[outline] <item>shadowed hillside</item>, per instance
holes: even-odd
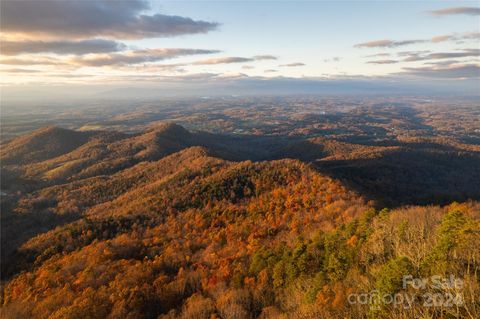
[[[275,158],[294,158],[313,163],[315,168],[324,174],[328,175],[335,179],[340,179],[358,192],[373,200],[377,201],[380,206],[395,206],[407,204],[444,204],[455,200],[461,201],[480,198],[480,147],[476,145],[471,145],[459,143],[453,140],[425,139],[403,139],[380,145],[373,145],[357,144],[322,138],[314,138],[293,143],[274,154]]]
[[[27,136],[18,138],[6,145],[4,153],[6,160],[2,160],[4,189],[17,189],[30,184],[29,189],[110,174],[132,167],[144,161],[155,161],[175,152],[194,146],[204,147],[211,155],[228,160],[265,160],[291,158],[312,164],[324,174],[340,179],[359,192],[383,205],[442,203],[480,197],[480,150],[478,146],[461,143],[453,139],[417,138],[401,138],[378,145],[364,143],[360,144],[321,137],[307,139],[225,135],[202,132],[190,132],[179,125],[168,123],[155,126],[144,132],[128,135],[115,132],[102,132],[90,133],[80,146],[75,138],[71,141],[61,136],[66,132],[68,136],[84,133],[61,129],[47,128]],[[57,146],[50,146],[53,150],[48,156],[41,152],[46,159],[40,160],[34,137],[46,135],[53,141],[59,141]],[[36,158],[29,163],[19,160],[12,164],[10,149],[17,155],[22,150],[23,158]]]
[[[35,131],[27,135],[19,137],[2,146],[1,156],[2,160],[2,164],[29,164],[46,160],[64,154],[73,150],[86,142],[94,134],[85,132],[80,132],[54,127],[47,127]]]

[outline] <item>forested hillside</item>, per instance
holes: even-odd
[[[2,197],[2,318],[226,318],[478,318],[480,314],[480,204],[474,200],[477,193],[478,150],[450,143],[442,149],[436,141],[400,141],[398,145],[365,147],[331,140],[286,141],[266,148],[260,138],[234,144],[231,137],[188,131],[177,125],[164,125],[141,133],[130,135],[112,132],[79,133],[80,138],[65,146],[59,145],[40,153],[36,146],[46,133],[52,142],[52,128],[13,140],[2,150],[2,169],[12,178]],[[397,204],[423,197],[429,205],[384,207],[385,201],[372,196],[374,189],[391,199],[398,195]],[[420,177],[435,186],[424,190],[399,183],[403,174],[409,176],[420,170]],[[430,280],[434,275],[445,282],[441,286],[426,285],[420,288],[403,282],[404,276]],[[373,165],[378,166],[391,180],[381,182]],[[439,173],[435,180],[432,167],[450,167],[452,171]],[[253,158],[255,149],[263,149],[263,161]],[[306,154],[303,150],[308,143],[320,146]],[[445,204],[451,194],[463,201]],[[445,281],[452,278],[462,285],[448,286]],[[401,167],[401,163],[415,164],[410,168]],[[455,174],[467,177],[460,183]],[[241,151],[251,144],[250,153]],[[387,295],[399,302],[388,302]],[[372,178],[364,175],[370,169]]]

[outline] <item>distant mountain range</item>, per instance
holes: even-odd
[[[453,140],[433,138],[404,138],[378,145],[355,144],[328,138],[293,138],[225,135],[200,132],[190,132],[177,124],[168,123],[157,125],[141,133],[131,134],[109,131],[91,131],[83,132],[53,127],[44,128],[14,139],[2,147],[1,156],[5,176],[19,176],[24,180],[33,180],[44,185],[69,182],[96,176],[112,174],[145,161],[157,161],[166,156],[190,147],[203,147],[211,156],[234,161],[251,160],[255,161],[287,158],[296,159],[308,163],[324,174],[340,179],[359,191],[385,203],[432,203],[478,197],[480,186],[480,149],[478,145],[463,144]],[[13,184],[3,186],[7,190],[22,186]]]

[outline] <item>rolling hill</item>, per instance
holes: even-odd
[[[1,156],[3,164],[29,164],[49,159],[71,151],[88,141],[93,134],[91,133],[75,131],[52,126],[40,129],[24,136],[18,137],[2,147]]]
[[[418,140],[400,140],[390,145],[364,145],[326,138],[272,140],[261,137],[240,137],[189,131],[175,124],[163,124],[138,133],[94,132],[86,134],[68,130],[48,128],[11,141],[2,152],[2,170],[10,173],[11,183],[1,198],[2,274],[3,285],[2,318],[170,318],[398,318],[413,317],[421,311],[431,318],[454,316],[468,318],[479,311],[478,292],[480,204],[474,200],[478,194],[478,149],[452,141]],[[421,299],[408,308],[387,304],[351,304],[348,296],[374,290],[386,294],[410,294],[416,291],[401,286],[401,277],[407,275],[423,278],[433,275],[447,276],[452,274],[464,281],[463,302],[459,307],[423,308]],[[39,142],[44,140],[59,142],[40,157]],[[456,197],[465,202],[437,206]],[[428,206],[401,206],[402,203],[421,203],[421,198]],[[68,141],[59,135],[82,136]],[[392,210],[382,207],[389,199]],[[440,293],[429,289],[423,293]]]

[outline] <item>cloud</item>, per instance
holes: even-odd
[[[64,62],[63,62],[58,59],[47,57],[36,57],[34,58],[23,58],[25,59],[14,58],[0,59],[0,64],[7,65],[61,65],[66,63]]]
[[[222,57],[218,58],[214,58],[202,60],[192,63],[194,65],[206,65],[225,64],[236,63],[251,62],[255,60],[254,58],[238,57]]]
[[[176,76],[168,76],[162,77],[163,79],[162,80],[166,79],[169,80],[174,79],[174,80],[179,82],[190,81],[199,81],[201,82],[206,81],[220,77],[219,76],[219,74],[215,73],[196,73],[192,74]]]
[[[354,47],[359,48],[392,48],[407,45],[422,43],[426,42],[426,40],[410,40],[396,41],[384,39],[382,40],[378,40],[361,43],[354,45]]]
[[[134,73],[136,74],[140,74],[144,75],[150,73],[166,72],[171,73],[184,73],[188,72],[183,67],[187,64],[181,63],[159,64],[157,63],[145,63],[141,64],[128,64],[114,65],[116,71],[124,71],[130,74]]]
[[[432,37],[431,42],[435,43],[448,41],[453,39],[453,36],[451,35],[442,35],[438,36]]]
[[[305,66],[305,64],[300,62],[294,62],[296,63],[292,63],[279,65],[281,67],[296,67]]]
[[[14,73],[12,74],[18,73],[22,74],[29,73],[37,73],[42,72],[42,71],[30,69],[14,68],[10,68],[12,69],[1,69],[0,72],[5,73]]]
[[[244,65],[246,66],[242,66],[242,69],[253,69],[256,67],[249,65]]]
[[[468,32],[463,34],[462,39],[468,39],[479,40],[480,38],[480,32],[475,31],[473,32]]]
[[[429,11],[431,15],[435,16],[458,15],[472,15],[477,16],[475,15],[480,15],[480,8],[476,7],[451,7],[449,8],[441,9],[437,10]]]
[[[433,51],[427,50],[421,50],[419,51],[402,51],[397,53],[398,56],[406,56],[417,55],[430,53]]]
[[[480,39],[480,32],[466,32],[468,33],[458,34],[442,35],[431,38],[431,43],[436,43],[448,41],[463,42],[463,40],[476,40]]]
[[[463,65],[456,65],[444,67],[438,67],[434,66],[430,67],[408,68],[403,69],[407,72],[403,73],[403,74],[421,77],[433,78],[446,79],[480,79],[480,66],[473,64],[467,64]]]
[[[422,61],[426,60],[447,59],[457,58],[474,57],[480,57],[480,49],[466,49],[461,52],[437,52],[431,53],[424,55],[414,52],[407,56],[403,61],[406,62]]]
[[[257,55],[253,57],[253,59],[258,60],[275,60],[279,59],[275,56],[271,55]]]
[[[148,2],[144,0],[118,1],[88,1],[76,0],[66,1],[44,0],[40,1],[34,0],[3,0],[0,15],[0,27],[4,33],[30,35],[57,38],[61,37],[80,38],[99,37],[121,39],[139,39],[144,38],[167,37],[208,32],[218,28],[218,23],[191,19],[186,17],[158,14],[150,15],[142,14],[150,8]]]
[[[455,34],[443,35],[435,36],[429,39],[419,39],[396,41],[387,39],[377,40],[361,43],[354,45],[354,47],[359,48],[394,48],[408,45],[424,43],[436,43],[448,41],[454,41],[459,42],[463,40],[475,40],[480,39],[480,32],[469,32],[461,34]]]
[[[123,44],[112,40],[96,39],[90,39],[92,40],[70,41],[66,40],[56,41],[2,41],[1,46],[1,54],[6,55],[15,55],[27,53],[53,53],[61,55],[70,54],[79,55],[91,53],[106,53],[120,51],[127,47]]]
[[[148,49],[131,51],[123,53],[116,53],[104,55],[91,55],[83,57],[79,57],[71,60],[74,64],[85,66],[96,66],[119,65],[128,65],[144,63],[149,63],[188,55],[209,54],[218,53],[218,50],[187,49],[171,48],[161,48],[159,49]]]
[[[343,58],[339,57],[331,57],[333,58],[327,59],[322,60],[326,63],[331,62],[338,62]]]
[[[273,73],[278,72],[278,70],[272,69],[268,69],[263,71],[266,73]]]
[[[396,60],[390,60],[386,59],[384,60],[379,60],[369,61],[366,63],[373,64],[394,64],[400,62]]]
[[[240,63],[257,61],[262,60],[277,60],[277,57],[272,55],[255,55],[257,56],[249,57],[224,57],[208,59],[199,61],[192,63],[194,65],[210,65],[221,64]]]
[[[449,66],[457,64],[460,64],[461,62],[457,60],[443,60],[441,61],[427,62],[423,64],[427,65],[444,66]]]
[[[392,54],[383,52],[381,53],[380,53],[364,56],[369,58],[376,57],[388,57]]]

